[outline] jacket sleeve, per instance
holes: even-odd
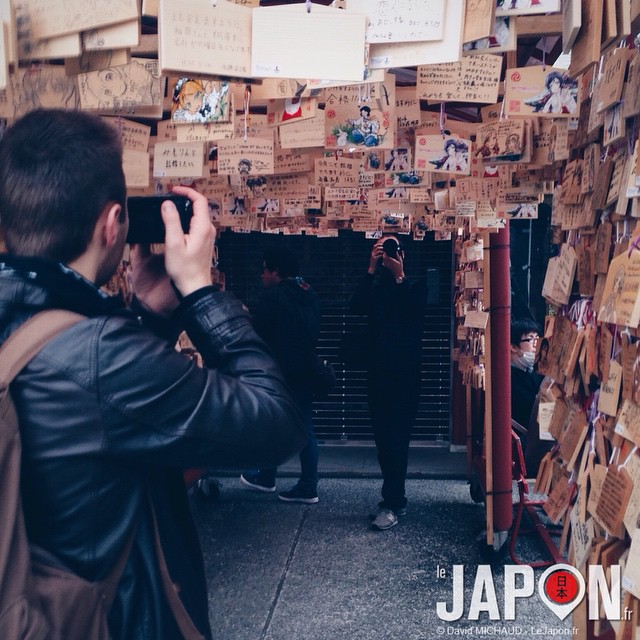
[[[280,372],[261,339],[257,336],[241,303],[229,292],[212,292],[181,309],[180,320],[197,350],[202,354],[205,367],[200,368],[161,339],[133,321],[120,318],[107,318],[95,343],[96,381],[104,430],[104,449],[106,453],[135,457],[179,467],[203,466],[234,467],[279,465],[301,449],[306,439],[304,425],[298,407],[290,397]]]

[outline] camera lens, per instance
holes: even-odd
[[[399,250],[399,246],[396,240],[392,238],[388,238],[388,239],[384,241],[382,247],[385,254],[391,257],[395,257]]]

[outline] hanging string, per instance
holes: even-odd
[[[310,13],[311,11],[311,7],[312,5],[311,0],[306,0],[306,9],[307,13]]]
[[[445,127],[445,106],[444,102],[441,102],[440,109],[440,131],[443,138],[446,136],[445,130],[444,125]]]
[[[543,46],[542,53],[542,59],[543,71],[546,71],[546,36],[542,38],[542,48]]]
[[[248,124],[250,101],[251,93],[251,89],[250,85],[246,85],[245,90],[243,102],[244,116],[244,142],[246,143],[248,139]]]

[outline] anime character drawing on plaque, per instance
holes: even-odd
[[[252,161],[248,159],[242,158],[238,162],[237,170],[240,175],[246,175],[250,173],[252,168]]]
[[[481,144],[478,148],[475,154],[476,157],[480,156],[484,158],[491,156],[497,156],[500,152],[498,141],[497,131],[495,127],[488,127],[481,132]]]
[[[229,117],[229,102],[228,98],[229,84],[225,82],[204,81],[199,79],[181,78],[176,82],[173,93],[171,117],[174,122],[206,123],[227,121]]]
[[[376,170],[380,168],[381,162],[380,155],[378,151],[371,151],[366,154],[365,160],[365,168],[368,170]]]
[[[357,145],[363,145],[366,147],[374,147],[380,144],[384,136],[380,132],[380,122],[376,117],[371,115],[371,109],[368,105],[364,105],[359,108],[360,117],[353,119],[348,119],[346,124],[336,127],[333,132],[336,136],[338,146],[346,146],[347,140]],[[344,141],[344,145],[340,145],[341,141]]]
[[[385,171],[406,171],[410,169],[410,161],[408,148],[398,148],[396,149],[392,149],[388,151],[384,167]]]
[[[512,162],[519,160],[522,156],[523,152],[522,148],[520,135],[517,133],[511,133],[506,137],[504,150],[495,158],[498,160]]]
[[[78,109],[80,105],[79,95],[74,77],[66,75],[64,67],[44,64],[40,65],[32,64],[29,68],[21,69],[17,72],[10,75],[8,79],[10,84],[7,88],[7,97],[10,97],[13,108],[13,117],[17,118],[32,110],[39,108],[51,108]]]
[[[444,145],[444,155],[437,159],[428,160],[435,166],[436,170],[446,172],[451,172],[464,173],[468,172],[469,166],[468,158],[469,148],[467,144],[462,140],[448,139]]]
[[[256,197],[264,197],[265,186],[267,182],[267,178],[264,176],[255,176],[247,179],[246,184],[247,188],[251,191],[251,196]]]
[[[574,114],[577,110],[577,103],[576,98],[579,84],[565,73],[561,73],[557,71],[552,71],[545,77],[545,88],[535,96],[524,100],[524,104],[532,107],[534,113],[557,114]]]

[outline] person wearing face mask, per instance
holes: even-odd
[[[539,327],[534,321],[526,319],[512,319],[510,330],[511,384],[511,414],[513,419],[525,428],[529,427],[532,411],[543,377],[534,370],[534,365],[537,341],[539,337]]]

